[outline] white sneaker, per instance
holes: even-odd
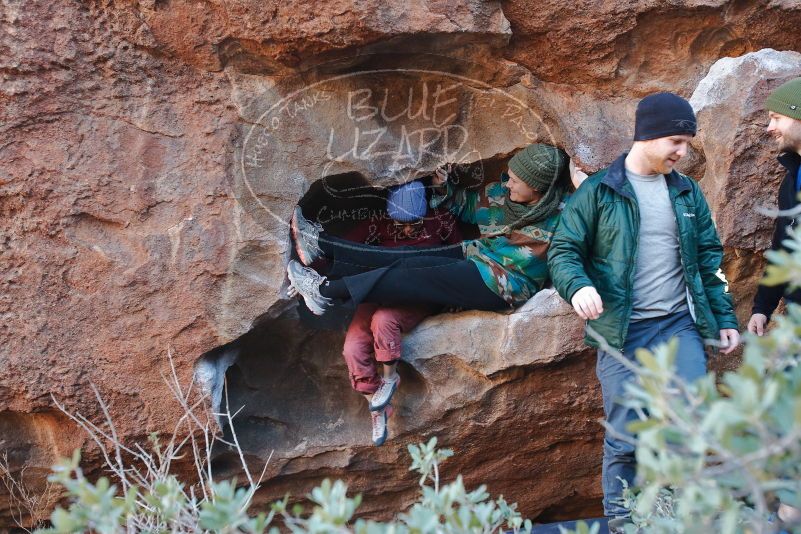
[[[380,446],[384,444],[388,436],[388,428],[387,424],[389,418],[392,414],[392,406],[389,405],[384,409],[376,411],[371,411],[372,429],[372,440],[375,446]]]
[[[318,315],[322,315],[331,304],[331,299],[324,297],[320,294],[320,285],[327,279],[314,270],[303,266],[295,260],[291,260],[287,267],[287,273],[291,286],[297,294],[302,296],[306,305],[313,314]]]
[[[370,401],[370,410],[373,411],[381,410],[390,403],[392,397],[397,389],[400,382],[400,376],[397,374],[393,380],[387,380],[382,378],[380,387],[373,395]]]

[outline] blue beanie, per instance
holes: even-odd
[[[647,96],[640,101],[637,107],[635,117],[635,128],[634,141],[642,141],[677,135],[696,135],[696,118],[693,110],[688,101],[677,95],[667,92],[663,92]]]
[[[414,181],[390,188],[387,203],[387,211],[390,217],[395,220],[401,222],[413,222],[423,218],[426,214],[428,209],[425,188],[423,184],[419,181]]]

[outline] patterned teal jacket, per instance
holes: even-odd
[[[548,284],[550,278],[547,263],[547,252],[560,216],[558,213],[542,221],[511,231],[500,223],[504,218],[503,204],[508,199],[505,184],[509,177],[503,173],[501,182],[493,182],[485,186],[481,192],[455,187],[447,181],[444,193],[432,195],[431,207],[444,207],[465,222],[478,224],[482,238],[462,242],[465,258],[474,262],[487,286],[512,306],[519,306]]]

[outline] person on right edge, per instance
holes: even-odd
[[[797,78],[780,86],[767,99],[766,106],[769,112],[769,123],[766,131],[776,138],[779,152],[778,161],[786,170],[786,174],[779,188],[778,197],[778,209],[784,211],[794,209],[799,203],[798,193],[801,188],[801,134],[801,78]],[[783,296],[786,302],[801,303],[801,290],[797,289],[789,293],[787,284],[772,286],[760,285],[755,296],[751,317],[748,324],[748,330],[759,336],[764,335],[768,322]],[[777,217],[771,246],[772,250],[787,250],[783,243],[787,238],[787,228],[795,228],[798,217]]]
[[[676,374],[689,382],[707,373],[703,338],[713,338],[729,354],[740,342],[731,296],[725,290],[725,282],[717,274],[724,254],[706,201],[696,182],[674,170],[674,165],[686,154],[689,142],[696,133],[696,119],[689,102],[672,93],[656,93],[643,98],[637,106],[633,146],[607,168],[586,179],[565,206],[549,250],[548,262],[555,289],[610,347],[621,353],[630,363],[638,366],[634,351],[639,348],[649,349],[677,337]],[[589,332],[585,341],[598,349],[597,374],[601,385],[606,421],[613,430],[606,432],[603,450],[602,477],[604,514],[609,518],[610,532],[622,532],[630,512],[622,504],[623,481],[633,486],[636,471],[635,452],[627,427],[637,416],[620,402],[627,384],[635,380],[634,372],[606,350]]]
[[[784,83],[771,93],[766,102],[769,121],[767,132],[776,138],[779,154],[778,161],[786,170],[786,174],[779,187],[778,198],[778,209],[782,211],[792,210],[799,205],[799,192],[801,188],[801,78],[797,78]],[[759,285],[753,304],[752,315],[748,323],[748,331],[761,337],[765,334],[767,325],[780,300],[784,297],[785,303],[801,304],[801,288],[788,292],[788,283],[774,286]],[[789,250],[783,243],[788,238],[787,229],[796,227],[799,216],[792,217],[778,217],[775,222],[774,232],[771,246],[771,250]],[[795,524],[801,523],[801,510],[781,503],[777,514],[782,521]]]

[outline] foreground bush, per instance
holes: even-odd
[[[308,514],[299,504],[288,508],[288,498],[274,503],[264,511],[251,510],[251,505],[266,469],[258,477],[251,473],[238,442],[231,412],[210,413],[207,395],[193,390],[194,383],[184,389],[179,381],[169,352],[170,375],[164,378],[183,412],[170,438],[164,444],[152,435],[149,447],[121,444],[107,407],[97,390],[93,390],[106,420],[100,426],[78,413],[72,414],[54,398],[54,403],[86,432],[98,448],[113,479],[102,477],[95,482],[88,480],[80,467],[80,452],[58,463],[49,479],[56,488],[63,488],[68,508],[57,508],[51,515],[49,528],[39,529],[38,533],[179,533],[217,532],[222,533],[278,533],[279,529],[299,533],[381,534],[428,533],[492,533],[504,531],[531,533],[532,523],[522,519],[514,504],[509,504],[501,497],[492,501],[484,486],[468,492],[460,475],[451,484],[440,484],[440,464],[453,454],[449,449],[437,449],[435,436],[427,444],[409,445],[411,469],[419,474],[420,497],[407,512],[388,523],[353,519],[361,502],[361,496],[349,497],[344,482],[326,480],[305,497],[314,505]],[[209,460],[214,442],[221,442],[237,453],[246,482],[240,485],[234,480],[215,481]],[[172,474],[174,461],[193,462],[196,472],[195,483],[185,483]],[[217,432],[220,422],[226,422],[231,432],[231,441],[224,441]]]
[[[315,505],[309,515],[298,505],[289,510],[286,499],[272,504],[269,512],[252,517],[248,514],[253,492],[247,488],[237,488],[234,481],[211,482],[207,498],[198,499],[186,491],[186,486],[171,475],[144,489],[132,485],[122,492],[105,477],[93,483],[86,478],[79,467],[80,454],[56,464],[51,480],[65,488],[70,502],[69,508],[57,508],[51,518],[52,528],[36,531],[42,533],[69,533],[93,531],[101,534],[123,532],[194,532],[247,533],[278,532],[277,522],[293,533],[349,533],[368,534],[391,533],[491,533],[505,531],[530,533],[532,526],[530,520],[523,521],[514,504],[508,505],[501,496],[493,502],[483,485],[474,491],[467,491],[460,476],[450,484],[440,485],[439,465],[452,451],[436,449],[436,437],[426,444],[408,446],[412,461],[411,469],[420,474],[421,497],[409,510],[390,523],[359,520],[351,521],[361,501],[361,496],[347,497],[347,486],[340,481],[332,482],[326,480],[306,497]]]

